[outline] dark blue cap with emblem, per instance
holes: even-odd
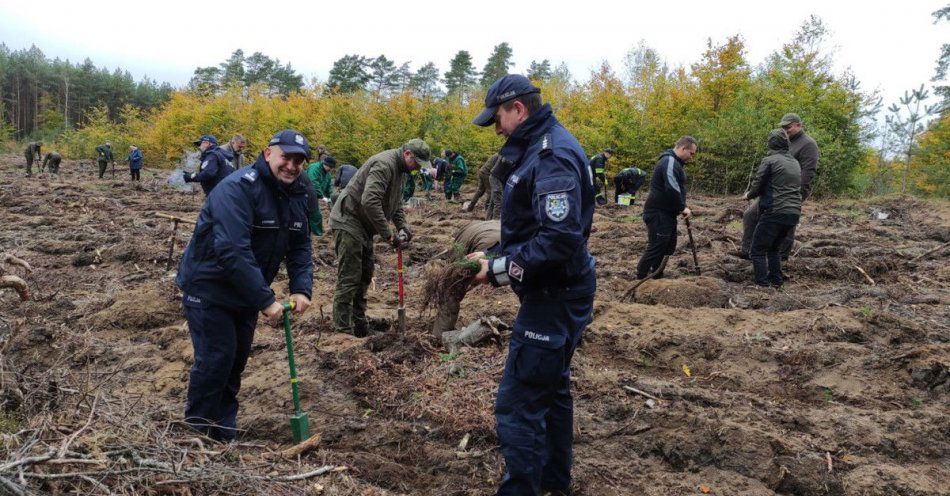
[[[310,149],[307,139],[302,134],[295,130],[291,129],[286,129],[275,134],[270,140],[268,146],[278,145],[284,153],[292,153],[303,154],[309,160],[311,156]]]
[[[534,93],[540,93],[541,90],[532,84],[530,80],[524,76],[515,74],[510,74],[501,78],[493,83],[486,94],[485,103],[485,107],[479,115],[474,119],[473,123],[480,126],[487,126],[493,124],[498,107],[502,104],[521,96]]]
[[[196,146],[200,145],[202,142],[207,141],[217,146],[218,142],[215,136],[210,134],[206,134],[201,136],[196,140],[192,143]]]

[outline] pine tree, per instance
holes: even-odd
[[[529,66],[527,77],[532,80],[544,82],[548,82],[551,78],[553,74],[550,63],[548,59],[544,59],[541,63],[532,60]]]
[[[370,88],[378,97],[387,95],[398,86],[398,80],[397,69],[394,61],[390,60],[384,55],[380,55],[368,63]]]
[[[514,65],[511,60],[513,52],[507,42],[503,42],[495,46],[482,72],[482,76],[480,82],[483,88],[488,88],[492,83],[508,74],[510,66]]]
[[[411,76],[410,87],[416,96],[421,99],[433,98],[441,96],[441,91],[439,87],[439,71],[433,62],[429,62],[419,68],[419,70]]]
[[[468,51],[460,50],[453,58],[450,62],[450,70],[444,74],[444,81],[448,94],[453,95],[459,95],[464,98],[470,88],[474,86],[477,80],[478,73],[474,67],[471,56]]]
[[[335,61],[333,67],[330,72],[327,84],[329,89],[342,93],[350,93],[365,89],[366,85],[370,81],[370,76],[367,70],[369,63],[369,59],[365,57],[353,54],[355,55],[347,55]]]

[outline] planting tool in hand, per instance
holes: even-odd
[[[405,317],[404,294],[403,266],[402,251],[402,247],[397,245],[397,262],[398,266],[397,270],[398,278],[398,305],[399,303],[398,312],[398,329],[401,334],[405,334]]]
[[[294,443],[298,443],[310,437],[309,420],[307,413],[301,411],[298,387],[298,380],[295,365],[290,320],[290,312],[296,307],[295,302],[283,303],[283,321],[290,373],[290,378],[294,408],[294,413],[290,418],[290,422]]]
[[[689,219],[685,219],[685,224],[687,229],[688,237],[693,256],[694,264],[694,270],[696,275],[701,275],[701,271],[698,262],[697,251],[693,236]]]

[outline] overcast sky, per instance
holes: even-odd
[[[413,70],[431,60],[444,73],[457,50],[468,50],[480,70],[495,45],[506,40],[514,50],[515,72],[525,72],[531,60],[550,59],[553,65],[566,61],[575,78],[583,81],[605,59],[620,74],[624,55],[641,40],[659,52],[671,66],[699,61],[708,37],[716,44],[739,32],[746,42],[748,60],[755,66],[790,39],[810,13],[819,16],[830,30],[838,72],[850,66],[865,90],[881,89],[887,106],[912,87],[930,83],[941,44],[950,42],[950,21],[934,25],[931,13],[949,2],[926,0],[871,2],[860,1],[732,2],[687,1],[671,2],[600,1],[494,2],[412,1],[291,2],[193,1],[134,2],[122,1],[57,2],[42,0],[23,2],[4,0],[0,6],[0,40],[13,50],[36,45],[48,56],[80,62],[88,56],[99,66],[126,68],[138,79],[145,75],[180,87],[186,84],[197,66],[217,65],[239,47],[249,54],[258,51],[291,64],[300,74],[325,80],[333,62],[345,54],[384,55],[399,62],[411,61]]]

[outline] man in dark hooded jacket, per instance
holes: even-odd
[[[648,245],[637,266],[637,279],[644,279],[651,273],[659,269],[664,256],[672,255],[676,247],[677,233],[677,215],[681,215],[686,219],[690,219],[691,211],[686,205],[685,173],[684,165],[692,159],[697,150],[697,141],[692,136],[683,136],[676,143],[674,148],[666,150],[659,158],[653,172],[649,195],[644,205],[643,218],[648,230]],[[662,277],[663,272],[659,271],[654,277]]]
[[[799,164],[801,169],[801,199],[803,203],[810,196],[812,189],[812,181],[817,176],[820,153],[816,141],[804,131],[802,121],[799,115],[794,113],[789,113],[784,115],[778,124],[787,134],[790,142],[789,153]],[[751,248],[753,236],[760,214],[757,201],[752,201],[743,214],[743,237],[740,251],[736,254],[742,258],[748,258]],[[783,259],[787,259],[794,243],[795,228],[787,233],[779,251]]]
[[[790,231],[797,225],[801,212],[802,198],[801,194],[802,172],[799,164],[789,152],[789,142],[786,132],[782,129],[775,129],[768,135],[768,154],[761,162],[748,191],[743,198],[749,200],[758,198],[759,219],[753,235],[750,258],[753,264],[755,283],[760,286],[782,287],[783,282],[781,264],[780,247]]]

